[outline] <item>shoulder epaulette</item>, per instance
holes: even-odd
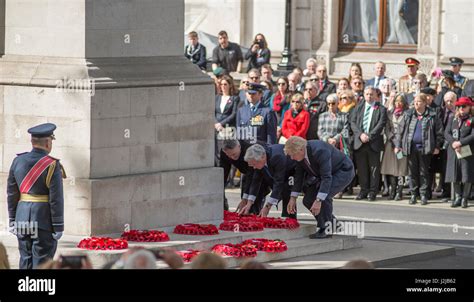
[[[28,153],[29,152],[24,152],[16,154],[18,156]]]

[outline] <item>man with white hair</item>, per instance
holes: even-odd
[[[296,212],[290,214],[286,211],[289,200],[291,191],[291,183],[290,179],[294,174],[297,163],[286,156],[283,150],[284,146],[280,144],[271,145],[266,148],[257,144],[248,148],[244,158],[248,165],[254,169],[252,177],[248,200],[246,205],[239,209],[239,213],[243,214],[247,214],[252,206],[256,197],[259,193],[262,187],[271,186],[271,195],[267,197],[264,207],[260,210],[260,216],[266,217],[273,205],[277,206],[280,200],[283,200],[282,217],[296,218]]]
[[[300,192],[304,191],[303,205],[315,216],[319,230],[310,236],[311,239],[318,239],[331,237],[334,230],[337,226],[333,225],[335,221],[332,202],[335,195],[343,190],[353,179],[355,174],[353,164],[349,157],[332,146],[327,143],[317,140],[308,141],[300,137],[291,136],[285,144],[284,151],[291,159],[298,162],[295,173],[295,177],[290,199],[287,210],[289,214],[296,213],[296,202]]]
[[[308,58],[306,62],[306,68],[303,72],[304,75],[308,77],[309,77],[314,74],[316,74],[317,65],[317,61],[313,58]]]
[[[386,68],[385,62],[379,61],[375,63],[374,69],[375,73],[375,77],[370,79],[366,81],[365,85],[368,86],[372,86],[375,88],[379,88],[382,80],[386,78],[385,74]]]
[[[396,95],[391,93],[396,91],[396,80],[391,78],[385,78],[381,80],[379,84],[379,88],[382,93],[382,97],[381,98],[380,103],[384,106],[389,110],[393,109],[394,106],[395,105],[388,101],[390,101],[390,95],[394,96]]]
[[[318,122],[320,114],[327,111],[327,105],[325,101],[319,98],[319,85],[313,81],[308,81],[306,85],[304,93],[305,104],[305,108],[310,114],[310,125],[306,136],[307,140],[318,139]]]
[[[128,257],[124,264],[124,269],[155,269],[157,268],[156,263],[156,259],[152,252],[151,252],[147,250],[144,249],[137,251]]]

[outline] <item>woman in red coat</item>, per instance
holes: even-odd
[[[304,109],[304,96],[298,93],[293,95],[291,101],[291,109],[286,111],[284,117],[282,125],[282,136],[286,139],[292,136],[298,136],[306,139],[307,130],[309,129],[310,117],[309,113]]]

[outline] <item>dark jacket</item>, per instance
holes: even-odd
[[[307,155],[312,169],[315,173],[315,175],[311,175],[310,171],[306,171],[304,161],[298,162],[295,173],[294,185],[292,189],[293,192],[302,192],[303,186],[308,177],[315,177],[320,180],[319,193],[330,194],[333,181],[333,175],[340,170],[349,170],[354,169],[352,161],[342,152],[327,143],[317,140],[310,140],[307,145]]]
[[[474,152],[474,133],[473,129],[474,125],[474,119],[471,117],[460,125],[459,126],[460,119],[453,117],[448,121],[444,136],[448,143],[447,150],[447,155],[446,182],[460,182],[467,183],[465,182],[474,183],[474,156],[470,156],[460,159],[457,158],[456,153],[452,147],[452,143],[455,141],[460,141],[463,146],[470,146],[472,152]]]
[[[221,112],[220,108],[220,104],[222,97],[222,95],[216,95],[215,100],[215,119],[216,123],[220,123],[223,126],[227,125],[231,126],[235,126],[236,120],[237,108],[239,101],[239,97],[237,96],[231,96],[229,100],[228,100],[223,112]]]
[[[191,49],[191,45],[187,45],[185,48],[185,52],[184,53],[185,57],[191,61],[192,61],[192,63],[197,65],[201,70],[206,70],[207,63],[206,58],[206,47],[203,45],[198,43],[196,47],[192,52]]]
[[[373,103],[374,109],[372,116],[371,122],[369,128],[369,133],[365,133],[369,136],[369,145],[373,151],[378,152],[382,151],[384,148],[383,130],[387,122],[387,109],[379,103]],[[364,104],[356,106],[354,110],[351,114],[351,128],[353,132],[354,138],[354,144],[353,149],[357,150],[361,148],[363,144],[360,138],[360,134],[364,133],[363,126],[363,121],[365,110],[365,100]]]
[[[9,217],[10,223],[14,221],[19,222],[38,223],[38,228],[44,230],[54,232],[60,232],[64,231],[64,211],[63,184],[62,180],[63,170],[58,160],[51,157],[54,161],[39,176],[28,192],[20,192],[20,186],[23,180],[30,170],[39,160],[48,155],[45,150],[34,148],[31,152],[19,154],[13,161],[10,170],[7,183],[7,198]],[[49,202],[37,202],[21,201],[20,193],[35,195],[48,195]]]
[[[422,154],[426,155],[432,154],[435,148],[441,149],[444,142],[442,122],[438,117],[436,111],[428,107],[427,107],[421,120],[422,124],[423,149]],[[395,129],[395,141],[396,147],[401,148],[405,156],[409,155],[411,151],[412,141],[416,125],[418,120],[416,112],[413,107],[405,112],[403,118],[400,122],[398,129]]]
[[[324,81],[323,85],[323,89],[319,91],[318,98],[321,100],[326,101],[326,99],[328,95],[336,92],[336,87],[335,83],[331,82],[328,79]],[[319,84],[318,82],[317,84]]]
[[[326,102],[322,100],[318,96],[313,99],[309,101],[304,101],[307,102],[306,110],[310,113],[310,123],[309,128],[306,135],[307,140],[311,140],[318,139],[318,121],[320,114],[321,114],[327,111],[327,106]]]
[[[252,68],[260,69],[261,66],[265,64],[269,64],[271,56],[271,52],[270,50],[266,48],[261,50],[260,54],[252,52],[252,45],[248,50],[245,55],[245,59],[249,61],[247,69],[247,73]]]
[[[289,177],[294,175],[295,169],[297,165],[297,162],[288,157],[284,152],[284,145],[280,144],[277,144],[266,147],[267,163],[265,168],[259,170],[255,169],[252,175],[252,183],[250,188],[249,195],[257,196],[259,190],[262,186],[262,183],[268,184],[272,188],[270,197],[280,200],[282,199],[282,193],[285,187],[289,188]]]
[[[224,169],[224,184],[226,181],[230,173],[232,165],[236,167],[243,175],[242,180],[242,186],[241,191],[248,194],[252,178],[252,174],[255,170],[253,168],[248,166],[248,164],[244,159],[245,154],[247,150],[251,145],[251,144],[241,140],[239,141],[241,148],[241,152],[239,158],[236,160],[230,159],[221,148],[220,153],[220,167]]]

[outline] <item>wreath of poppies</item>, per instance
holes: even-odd
[[[181,225],[177,225],[174,230],[175,235],[176,234],[191,235],[214,235],[219,234],[217,227],[211,224],[206,225],[202,224],[183,224]]]
[[[177,251],[176,253],[182,258],[185,263],[188,263],[192,261],[194,257],[195,257],[201,253],[201,251],[190,249],[189,250]]]
[[[219,229],[224,231],[243,232],[253,232],[262,231],[264,230],[264,226],[262,223],[253,221],[235,220],[233,221],[224,221],[224,222],[220,224]]]
[[[248,257],[256,257],[257,255],[257,250],[255,246],[254,245],[246,244],[235,244],[228,243],[224,244],[218,244],[213,247],[212,247],[211,251],[222,256],[229,256],[237,258]]]
[[[275,240],[271,240],[260,238],[256,239],[252,239],[246,240],[241,244],[248,245],[253,245],[259,251],[271,253],[278,253],[283,252],[288,250],[287,244],[282,240],[277,239]]]
[[[158,242],[169,241],[170,239],[167,233],[161,231],[151,230],[152,231],[146,230],[141,231],[139,230],[131,230],[121,234],[122,239],[126,239],[127,241],[144,242]]]
[[[77,246],[79,248],[90,250],[113,250],[126,249],[128,248],[128,244],[127,240],[123,239],[113,239],[109,237],[92,237],[86,238],[81,240]]]
[[[234,226],[238,222],[239,224],[243,222],[248,223],[258,223],[263,224],[263,228],[282,229],[295,229],[300,226],[297,220],[292,218],[288,218],[282,219],[283,218],[264,217],[260,217],[254,214],[248,215],[240,215],[237,213],[226,211],[224,211],[224,222],[232,222]],[[227,230],[233,231],[234,227],[231,229],[224,229]]]
[[[297,220],[296,219],[288,218],[284,219],[280,218],[272,218],[266,217],[264,218],[259,218],[259,219],[263,224],[265,228],[282,229],[295,229],[299,227],[300,226]]]

